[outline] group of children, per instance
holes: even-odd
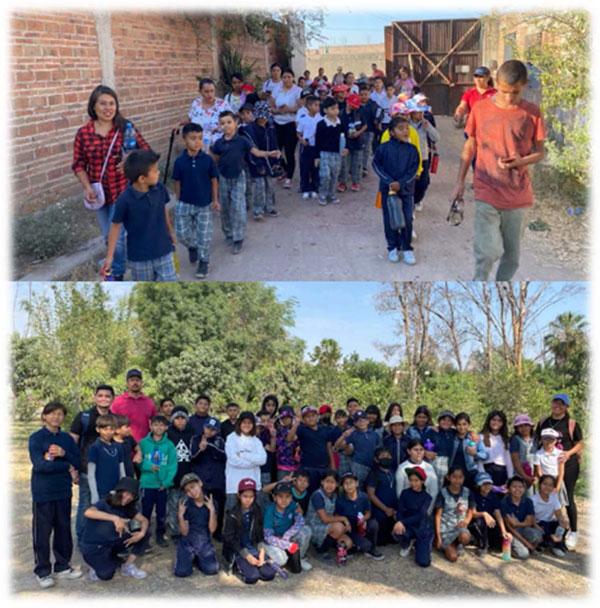
[[[418,406],[412,424],[405,423],[400,404],[391,403],[383,421],[377,405],[363,409],[353,397],[332,416],[331,406],[304,406],[298,416],[273,395],[265,397],[260,412],[241,411],[236,402],[226,405],[227,420],[221,422],[210,414],[210,397],[201,394],[196,401],[194,415],[168,398],[161,402],[160,413],[151,416],[148,435],[136,443],[131,437],[128,418],[100,413],[94,421],[97,438],[85,451],[90,497],[79,496],[82,520],[76,527],[79,548],[92,580],[110,580],[119,567],[122,577],[146,578],[135,562],[149,550],[150,524],[154,513],[156,545],[168,547],[167,532],[177,545],[173,575],[184,577],[192,574],[194,561],[206,576],[219,572],[219,559],[212,540],[223,542],[221,561],[226,572],[237,573],[248,584],[313,568],[306,556],[311,544],[320,560],[332,562],[331,550],[340,566],[357,552],[378,561],[385,558],[378,547],[397,542],[404,557],[414,548],[417,565],[430,565],[432,545],[453,562],[463,554],[465,545],[474,540],[479,555],[502,548],[504,559],[527,557],[546,546],[559,558],[575,546],[576,536],[569,535],[569,519],[561,512],[567,500],[563,487],[564,464],[559,446],[560,433],[541,422],[534,433],[534,424],[526,414],[517,415],[510,440],[506,417],[502,411],[489,412],[480,434],[472,431],[467,413],[440,412],[435,427],[428,406]],[[60,430],[67,408],[54,401],[42,409],[43,428],[29,436],[29,451],[33,466],[31,484],[33,498],[35,574],[42,588],[54,585],[50,555],[50,535],[54,533],[54,578],[78,578],[83,573],[70,565],[73,547],[70,524],[72,486],[84,471],[75,437]],[[562,393],[552,400],[567,400]]]

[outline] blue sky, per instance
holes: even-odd
[[[333,338],[338,342],[345,356],[355,351],[363,358],[370,358],[384,362],[383,354],[374,346],[376,341],[384,344],[397,342],[394,333],[394,321],[392,315],[382,315],[375,309],[374,296],[382,290],[383,284],[372,282],[273,282],[267,284],[275,287],[277,296],[280,300],[294,298],[297,302],[295,309],[295,325],[289,332],[305,340],[308,353],[325,338]],[[585,290],[581,295],[562,300],[545,311],[532,329],[539,332],[561,312],[570,311],[588,316],[587,294]],[[12,283],[10,304],[14,313],[14,329],[20,333],[24,331],[28,319],[17,302],[28,296],[29,283]],[[127,294],[133,283],[105,283],[113,301]],[[35,283],[31,285],[34,292],[41,293],[49,289],[50,283]],[[552,283],[550,290],[561,288],[562,283]],[[534,344],[528,348],[537,355],[538,350]]]

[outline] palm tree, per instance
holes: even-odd
[[[565,367],[571,357],[585,347],[586,339],[585,329],[587,325],[584,315],[568,312],[559,314],[554,321],[549,324],[550,333],[544,336],[544,340],[545,352],[550,352],[553,356],[556,369],[559,370]]]

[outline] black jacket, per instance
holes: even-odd
[[[240,554],[244,558],[248,551],[241,546],[243,531],[243,516],[239,502],[233,509],[226,514],[223,532],[223,562],[226,570],[230,570],[236,555]],[[252,518],[250,533],[250,539],[252,544],[257,548],[259,543],[264,542],[263,523],[263,515],[259,506],[254,502],[251,508]]]

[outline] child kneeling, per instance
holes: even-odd
[[[238,486],[237,503],[231,510],[227,512],[224,526],[223,559],[226,568],[230,572],[234,565],[240,573],[244,583],[252,585],[259,580],[268,581],[273,580],[275,571],[270,564],[265,561],[265,547],[263,539],[262,513],[256,501],[256,482],[248,477],[241,480]]]
[[[267,553],[274,563],[281,567],[288,563],[291,571],[295,573],[301,570],[309,570],[313,567],[305,558],[311,536],[311,529],[305,525],[303,516],[298,513],[296,504],[292,499],[292,485],[288,482],[278,482],[273,491],[274,502],[269,505],[265,511],[263,523],[264,534],[267,545],[266,549]]]
[[[188,473],[181,479],[181,488],[188,498],[180,501],[178,512],[178,523],[181,536],[177,545],[176,560],[174,570],[175,576],[186,577],[191,575],[194,560],[196,557],[199,570],[207,575],[216,575],[219,569],[216,553],[210,539],[217,526],[217,517],[215,507],[211,497],[205,497],[202,488],[202,482],[196,474]]]
[[[149,521],[137,510],[137,500],[139,492],[139,482],[133,478],[125,477],[120,479],[114,490],[84,512],[85,522],[80,549],[84,560],[90,566],[89,577],[93,581],[113,579],[118,563],[117,555],[131,549],[130,553],[120,570],[122,576],[140,579],[146,578],[147,573],[137,568],[134,562],[144,553],[148,546],[149,536]],[[137,526],[131,524],[136,521]]]

